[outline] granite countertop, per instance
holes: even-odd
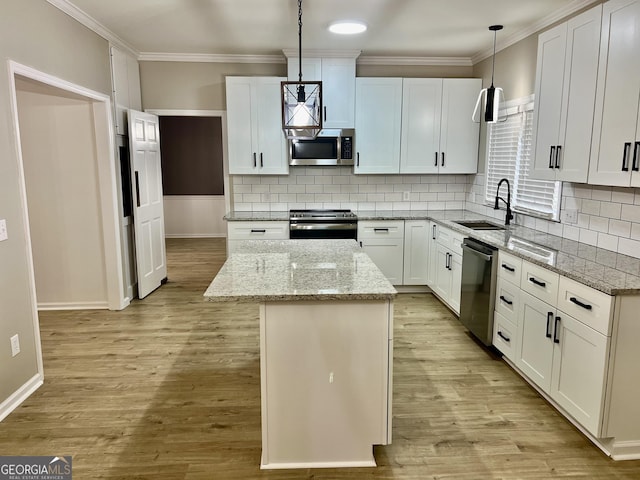
[[[397,292],[367,254],[362,251],[354,240],[247,240],[237,242],[235,253],[231,254],[204,294],[206,300],[214,302],[241,301],[245,302],[327,300],[381,300],[394,298]]]
[[[391,211],[355,211],[359,220],[431,220],[453,230],[508,252],[610,295],[640,294],[640,259],[621,254],[517,225],[512,225],[502,230],[483,231],[470,229],[457,224],[457,220],[484,220],[499,225],[495,219],[465,210],[393,210]],[[225,218],[230,221],[288,220],[289,216],[288,212],[230,212]]]

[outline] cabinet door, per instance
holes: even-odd
[[[403,277],[403,256],[404,242],[402,237],[383,237],[379,238],[365,238],[360,240],[360,244],[363,249],[390,282],[394,285],[402,285]]]
[[[322,80],[321,59],[319,58],[307,57],[303,57],[302,62],[302,67],[303,81],[317,81]],[[288,80],[293,81],[299,81],[299,58],[297,55],[294,57],[288,57]]]
[[[559,311],[555,330],[553,336],[559,343],[554,343],[552,378],[550,396],[595,437],[600,437],[601,417],[604,397],[609,341],[608,337],[588,327],[570,316],[566,315]]]
[[[253,79],[249,77],[227,77],[226,83],[227,120],[229,169],[229,174],[258,174],[257,155],[255,144],[257,140],[253,135],[257,128],[257,118],[252,109],[252,98],[254,94]]]
[[[545,391],[549,391],[551,380],[553,353],[553,344],[552,337],[555,314],[555,308],[523,291],[521,291],[521,301],[520,322],[518,326],[518,336],[516,356],[516,365],[526,376]]]
[[[449,262],[450,266],[451,285],[449,301],[449,305],[455,313],[459,315],[460,311],[461,290],[462,272],[462,256],[458,254],[451,254]]]
[[[426,285],[427,283],[429,264],[429,234],[430,236],[429,223],[427,220],[415,220],[413,221],[405,221],[404,252],[404,285]]]
[[[280,91],[282,78],[274,77],[255,77],[255,93],[252,97],[257,119],[257,130],[256,134],[257,142],[257,162],[259,167],[256,173],[263,174],[288,174],[288,164],[286,152],[286,141],[282,129],[281,104]]]
[[[400,173],[438,173],[441,160],[440,134],[441,126],[442,98],[442,79],[403,79],[402,90],[402,120]]]
[[[324,58],[322,61],[322,77],[323,99],[324,110],[323,115],[323,126],[326,128],[354,128],[355,120],[355,80],[356,76],[355,67],[355,59],[335,58]]]
[[[433,289],[435,285],[437,276],[438,254],[437,250],[438,246],[437,238],[439,227],[437,223],[431,222],[429,224],[429,258],[427,282],[428,286]]]
[[[451,255],[448,248],[440,244],[437,244],[436,249],[437,254],[436,259],[435,272],[435,281],[432,289],[441,299],[447,303],[450,302],[452,283],[452,279],[451,272],[448,267],[449,265]]]
[[[443,79],[442,110],[440,138],[440,146],[441,156],[439,174],[470,174],[477,173],[479,136],[479,124],[472,121],[469,111],[469,105],[473,105],[482,87],[482,81],[478,79]],[[442,161],[444,156],[444,166]]]
[[[556,176],[555,163],[555,156],[559,142],[560,118],[561,112],[567,32],[567,24],[564,23],[539,35],[538,44],[535,96],[536,102],[534,128],[535,149],[534,166],[532,176],[543,179],[554,180]]]
[[[371,174],[399,173],[401,112],[402,103],[402,78],[356,78],[356,129],[358,137],[356,143],[356,164],[354,170],[356,174],[373,173]]]
[[[640,6],[639,0],[610,0],[603,5],[603,17],[595,117],[589,176],[589,183],[596,184],[630,186],[630,174],[633,152],[633,143],[636,133],[638,110],[638,98],[640,90]]]
[[[568,21],[562,108],[559,135],[561,150],[558,155],[559,168],[556,175],[557,180],[577,182],[583,183],[587,181],[588,168],[588,160],[591,148],[590,143],[584,140],[591,138],[593,131],[593,114],[594,116],[602,13],[602,4]]]

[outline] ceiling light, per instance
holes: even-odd
[[[363,23],[358,21],[339,21],[331,24],[328,28],[330,32],[337,34],[349,35],[362,33],[367,30],[367,26]]]

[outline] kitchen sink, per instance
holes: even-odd
[[[486,221],[478,220],[476,221],[457,221],[453,222],[462,226],[476,230],[505,230],[505,227],[488,222]]]

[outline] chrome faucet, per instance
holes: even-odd
[[[510,225],[510,221],[514,218],[511,208],[510,201],[510,185],[508,179],[504,178],[499,181],[497,187],[494,210],[499,210],[499,200],[501,200],[506,204],[506,208],[505,225]],[[507,186],[507,199],[506,201],[499,195],[500,187],[503,182],[506,182]]]

